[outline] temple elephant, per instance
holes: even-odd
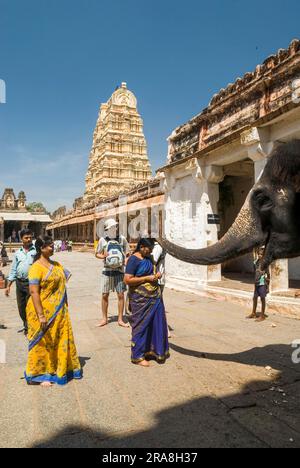
[[[194,264],[207,265],[219,264],[250,252],[260,246],[266,246],[262,268],[266,269],[274,260],[296,257],[300,256],[300,140],[294,140],[287,143],[276,143],[263,172],[261,177],[250,192],[245,203],[232,226],[220,241],[209,247],[201,249],[187,249],[176,245],[164,239],[159,240],[169,254],[182,261]]]

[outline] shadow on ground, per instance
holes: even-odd
[[[170,343],[171,350],[183,355],[199,359],[205,359],[215,361],[229,362],[243,364],[249,366],[255,366],[264,368],[271,367],[274,371],[278,371],[280,379],[284,381],[291,374],[298,374],[300,379],[300,365],[293,364],[292,359],[292,354],[294,350],[292,347],[284,344],[268,345],[264,347],[257,347],[243,352],[230,354],[214,353],[209,353],[205,351],[199,351],[193,350],[179,346],[173,343]]]
[[[79,359],[81,367],[84,368],[87,364],[87,362],[91,359],[90,357],[86,357],[80,356]]]
[[[96,431],[86,426],[69,426],[49,439],[36,444],[34,448],[58,447],[75,448],[151,448],[252,447],[300,447],[300,411],[299,407],[300,373],[299,367],[291,363],[291,348],[286,345],[271,345],[264,348],[257,348],[238,354],[214,354],[189,350],[172,344],[173,353],[172,358],[176,359],[176,352],[193,357],[228,362],[236,362],[248,365],[265,366],[269,364],[272,356],[273,367],[277,372],[275,381],[265,380],[253,380],[244,385],[238,393],[234,392],[230,395],[215,397],[211,395],[193,399],[181,405],[167,408],[155,415],[155,423],[150,429],[139,432],[135,431],[123,434],[108,433],[100,430]],[[98,425],[101,429],[101,421],[97,421]],[[283,396],[283,390],[289,396]],[[290,366],[287,365],[289,355]]]

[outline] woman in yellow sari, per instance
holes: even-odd
[[[54,244],[51,237],[45,237],[36,241],[37,256],[29,272],[30,297],[26,310],[28,325],[29,352],[25,376],[27,383],[33,385],[51,386],[55,384],[64,385],[74,378],[78,379],[82,378],[82,372],[74,341],[67,300],[66,283],[71,274],[58,263],[50,260],[54,252]]]

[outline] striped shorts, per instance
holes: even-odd
[[[107,294],[111,292],[123,293],[127,290],[126,286],[124,282],[124,274],[122,273],[117,273],[114,275],[109,276],[102,273],[101,278],[101,293],[103,294]]]

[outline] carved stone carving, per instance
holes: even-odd
[[[251,128],[241,134],[241,143],[245,145],[252,145],[252,144],[260,142],[260,137],[258,129],[256,127],[252,127],[254,128]]]
[[[113,105],[130,107],[135,109],[137,106],[137,101],[133,93],[127,89],[127,87],[126,83],[122,83],[121,88],[120,88],[114,92],[111,99],[112,99],[112,103]]]
[[[10,210],[17,208],[17,200],[14,193],[13,189],[8,188],[6,189],[5,190],[2,199],[2,204],[1,202],[2,208]]]
[[[225,177],[223,167],[215,166],[202,166],[197,158],[193,158],[186,163],[185,169],[188,171],[192,171],[196,180],[200,183],[204,181],[211,183],[215,183],[217,184],[223,181],[224,177]]]

